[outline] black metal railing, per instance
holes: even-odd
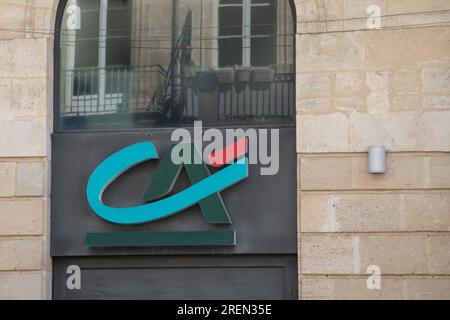
[[[157,65],[150,66],[111,66],[103,69],[95,68],[80,68],[63,72],[64,82],[67,88],[63,88],[61,116],[66,118],[132,114],[158,114],[162,108],[158,103],[158,96],[166,94],[164,87],[167,73],[163,68]],[[204,109],[213,111],[213,122],[267,121],[277,119],[291,119],[295,114],[294,99],[295,95],[294,78],[293,72],[289,72],[290,64],[280,71],[272,67],[265,68],[274,74],[268,79],[258,79],[254,76],[249,76],[248,81],[230,80],[224,82],[218,74],[220,70],[211,73],[216,75],[217,85],[209,89],[209,100],[201,99],[205,92],[195,84],[195,79],[177,81],[178,87],[184,96],[181,122],[188,123],[197,120],[204,120]],[[162,117],[155,117],[154,121],[161,121]],[[209,105],[202,107],[201,103]]]
[[[164,71],[160,66],[155,65],[153,66],[137,66],[133,67],[121,66],[109,66],[105,68],[89,67],[63,71],[61,76],[65,85],[62,89],[61,102],[62,106],[61,111],[62,116],[82,116],[106,114],[125,112],[142,112],[149,111],[148,108],[153,97],[151,92],[157,92],[159,87],[165,76]]]

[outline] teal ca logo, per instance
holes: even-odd
[[[209,165],[216,167],[225,167],[211,176],[206,164],[202,162],[191,161],[183,163],[174,163],[171,155],[172,149],[181,145],[174,145],[162,160],[157,171],[154,176],[143,199],[144,204],[137,206],[125,208],[118,208],[106,205],[102,200],[104,192],[111,183],[122,174],[131,168],[146,161],[150,161],[159,159],[155,146],[149,142],[143,142],[132,145],[121,150],[107,158],[94,170],[89,179],[87,187],[87,200],[93,212],[101,218],[111,223],[125,225],[131,225],[149,223],[168,218],[198,204],[206,221],[211,224],[231,224],[231,220],[222,199],[220,192],[240,182],[248,177],[247,140],[242,139],[224,149],[216,152],[210,156]],[[114,246],[158,246],[215,245],[235,245],[235,231],[192,231],[190,232],[145,232],[123,233],[87,233],[86,238],[87,245],[93,247]],[[191,183],[190,187],[176,194],[171,194],[176,181],[184,168]],[[189,152],[192,158],[202,158],[194,143],[182,146],[183,152]]]

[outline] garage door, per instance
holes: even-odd
[[[226,256],[222,257],[212,256],[199,257],[185,256],[163,257],[81,258],[55,259],[55,280],[54,285],[55,299],[189,299],[238,300],[251,299],[266,300],[296,299],[296,266],[295,257],[272,256],[256,257],[247,256],[235,257]],[[77,290],[67,290],[67,284],[68,275],[66,272],[69,266],[78,265],[81,271],[81,288]]]

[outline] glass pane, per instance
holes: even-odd
[[[252,38],[251,43],[251,62],[252,66],[269,66],[276,63],[276,58],[275,37],[264,37],[262,38]]]
[[[280,30],[285,34],[292,34],[293,24],[282,17],[292,17],[288,0],[278,0],[275,6],[259,6],[263,2],[253,1],[252,14],[251,65],[275,68],[275,76],[271,78],[271,72],[260,72],[264,76],[254,76],[252,69],[242,70],[243,50],[242,28],[243,8],[241,0],[221,0],[218,8],[215,1],[193,0],[187,1],[157,0],[69,0],[62,20],[60,37],[59,114],[59,130],[87,130],[190,126],[197,119],[212,125],[231,125],[256,121],[263,123],[278,121],[292,121],[294,113],[294,83],[292,74],[293,58],[293,43],[275,33]],[[267,79],[263,86],[253,85],[252,81],[261,81]],[[177,2],[176,15],[172,20],[173,7]],[[281,38],[284,51],[277,50]]]
[[[230,39],[219,39],[219,67],[224,67],[238,65],[242,64],[242,38],[232,38]]]
[[[107,41],[106,60],[108,65],[130,65],[131,30],[131,12],[130,8],[131,2],[119,0],[115,0],[113,1],[109,0],[108,5],[109,5],[107,27],[108,33]]]
[[[223,7],[219,8],[219,36],[240,35],[242,34],[242,15],[243,10],[241,6],[236,7]]]
[[[276,17],[274,8],[273,4],[269,4],[271,5],[257,6],[252,7],[251,11],[252,31],[252,35],[274,35],[276,31]]]
[[[64,48],[70,49],[75,46],[79,51],[75,58],[75,64],[80,67],[89,67],[98,65],[98,44],[99,22],[99,3],[87,0],[80,0],[78,3],[82,10],[80,14],[81,23],[80,26],[82,26],[76,33],[76,37],[70,37],[76,31],[70,31],[62,34],[61,46]]]

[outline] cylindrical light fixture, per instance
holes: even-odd
[[[384,146],[377,146],[369,148],[368,161],[369,173],[372,174],[385,174],[386,172],[386,161],[385,157],[386,153],[386,150]]]

